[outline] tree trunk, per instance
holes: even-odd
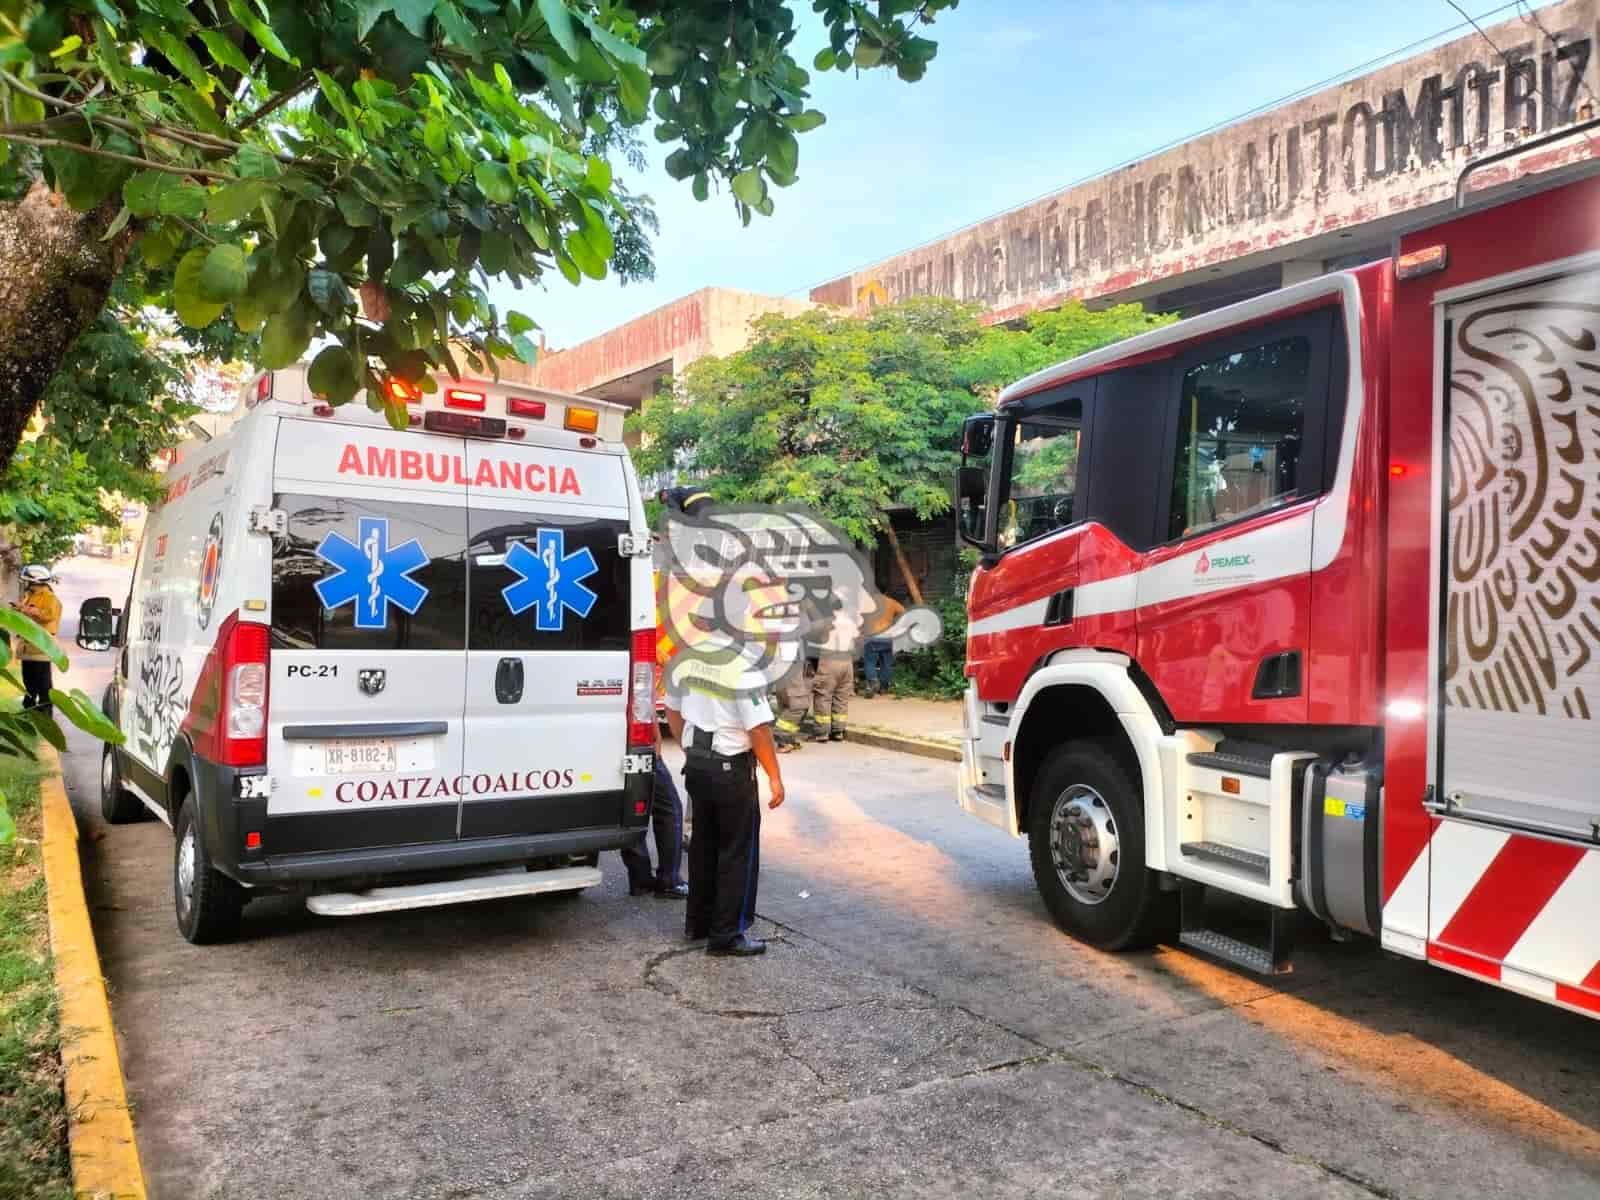
[[[101,240],[120,207],[120,197],[112,198],[88,213],[73,212],[62,197],[37,182],[19,202],[0,204],[0,472],[6,469],[45,390],[73,343],[103,310],[112,284],[123,265],[134,233],[128,228],[109,241]]]
[[[890,544],[914,605],[922,605],[924,601],[922,592],[892,525],[892,521],[886,518],[884,524],[884,532]]]

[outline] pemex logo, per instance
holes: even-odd
[[[1195,576],[1203,576],[1209,571],[1211,564],[1209,555],[1203,551],[1197,561],[1194,570]]]

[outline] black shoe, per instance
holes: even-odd
[[[876,693],[876,689],[869,685],[859,690],[858,695],[865,699],[871,699],[875,697]]]
[[[847,740],[844,732],[839,731],[835,731],[829,734],[828,740],[834,742],[843,742]]]
[[[654,880],[647,880],[642,882],[630,882],[629,889],[629,896],[634,897],[653,895],[657,889]]]
[[[810,736],[809,740],[814,743],[824,743],[830,740],[830,733],[819,731]]]
[[[708,940],[709,932],[705,927],[686,926],[685,933],[685,940],[689,942],[696,942]]]
[[[766,952],[767,946],[765,941],[742,933],[726,941],[708,942],[706,951],[708,955],[719,956],[735,956],[744,957],[760,955]]]
[[[653,893],[657,899],[686,900],[689,893],[688,884],[683,882],[675,883],[659,882],[655,885]]]

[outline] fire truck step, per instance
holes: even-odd
[[[1272,757],[1280,749],[1272,745],[1233,738],[1227,738],[1220,741],[1214,751],[1198,751],[1189,753],[1186,760],[1191,764],[1237,775],[1244,775],[1266,779],[1270,778]]]
[[[1268,975],[1288,973],[1293,969],[1290,964],[1276,965],[1270,950],[1213,930],[1181,931],[1179,940],[1182,945],[1259,974]]]
[[[1267,922],[1267,944],[1262,946],[1208,926],[1204,885],[1185,880],[1180,888],[1181,912],[1179,944],[1249,971],[1264,975],[1291,974],[1295,911],[1264,906]]]
[[[1216,842],[1202,841],[1181,844],[1180,848],[1183,856],[1219,864],[1266,882],[1270,877],[1270,860],[1266,855]]]

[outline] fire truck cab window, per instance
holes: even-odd
[[[1037,538],[1073,523],[1083,414],[1083,401],[1071,398],[1023,420],[1012,427],[1006,489],[1000,513],[998,543],[1001,550]]]
[[[1294,336],[1259,344],[1192,367],[1183,376],[1168,536],[1176,540],[1293,501],[1298,492],[1312,353],[1310,338]]]

